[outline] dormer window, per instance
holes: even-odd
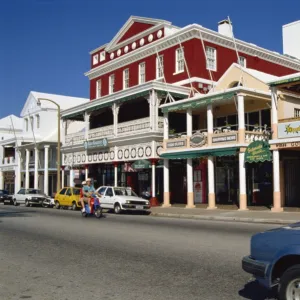
[[[102,51],[101,53],[100,51],[100,62],[104,61],[106,57],[105,52],[106,51]]]
[[[96,54],[94,55],[93,56],[93,65],[100,63],[99,62],[99,56],[100,55]]]
[[[101,79],[97,81],[96,84],[96,97],[97,99],[101,97]]]

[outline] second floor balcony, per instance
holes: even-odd
[[[160,133],[162,137],[163,131],[163,117],[158,116],[157,121],[151,124],[150,117],[142,118],[126,122],[118,123],[115,130],[114,125],[110,125],[92,129],[88,131],[88,140],[91,140],[105,138],[115,138],[143,134],[153,132]],[[83,143],[86,139],[85,132],[81,132],[77,133],[66,135],[65,140],[65,146],[79,145]]]
[[[16,163],[15,158],[16,157],[11,156],[9,157],[5,157],[0,161],[3,166],[12,165],[14,165]]]

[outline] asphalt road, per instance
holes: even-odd
[[[277,226],[267,225],[160,218],[150,216],[105,214],[105,218],[99,220],[95,218],[82,218],[79,212],[52,209],[5,206],[0,205],[0,299],[72,300],[81,299],[151,300],[186,299],[190,300],[253,299],[257,300],[272,299],[272,295],[250,280],[251,276],[241,270],[241,258],[249,252],[249,239],[251,234]]]

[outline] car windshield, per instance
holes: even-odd
[[[73,189],[73,195],[80,195],[80,189]]]
[[[26,194],[41,194],[41,190],[35,189],[31,189],[27,190]]]
[[[8,191],[4,190],[0,190],[0,195],[8,195]]]
[[[115,188],[114,191],[115,191],[115,195],[120,196],[131,196],[138,197],[136,193],[131,189],[127,188]]]

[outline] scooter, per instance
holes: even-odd
[[[103,213],[102,211],[102,207],[101,207],[99,199],[95,196],[93,196],[90,201],[90,208],[88,204],[85,204],[85,210],[86,211],[82,212],[82,217],[86,217],[89,215],[95,215],[97,219],[98,218],[101,218]]]

